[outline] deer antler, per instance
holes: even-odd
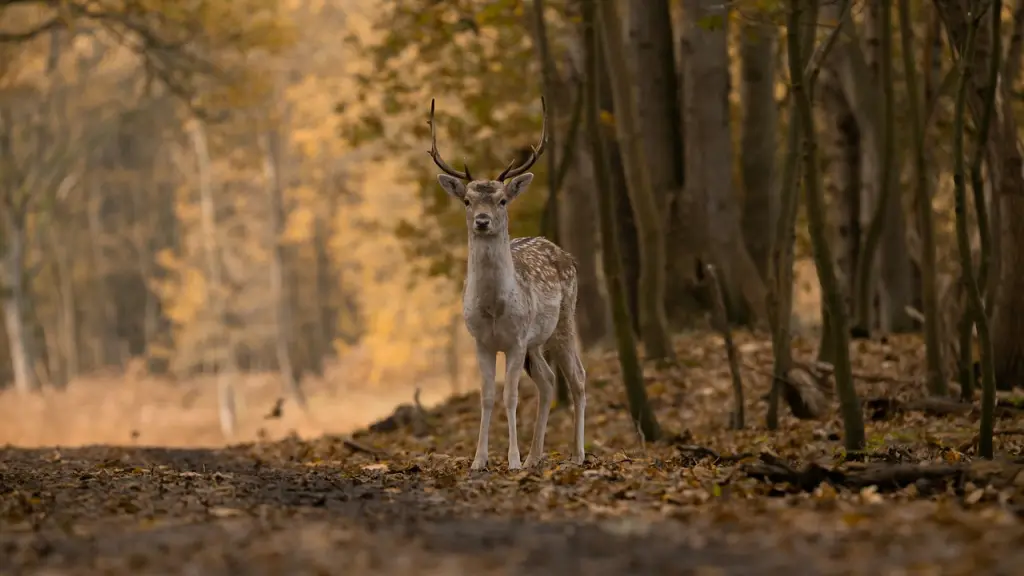
[[[454,177],[468,181],[473,180],[467,165],[464,163],[465,172],[460,172],[450,167],[442,158],[437,148],[436,139],[436,133],[434,121],[435,100],[432,98],[431,103],[430,117],[429,122],[432,141],[432,148],[428,153],[432,158],[435,164],[444,172]]]
[[[524,163],[517,167],[513,168],[515,161],[514,158],[503,172],[498,176],[497,181],[503,181],[518,176],[526,172],[537,160],[544,150],[547,142],[546,127],[546,106],[544,98],[541,96],[542,114],[542,133],[540,142],[538,147],[531,146],[531,151],[530,155]]]

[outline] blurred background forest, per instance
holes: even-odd
[[[619,40],[605,41],[595,86],[606,162],[596,162],[584,119],[587,53],[580,2],[573,0],[0,0],[0,273],[4,317],[0,340],[0,443],[65,445],[86,443],[209,444],[289,433],[316,434],[364,425],[422,389],[424,404],[478,386],[471,341],[462,322],[460,294],[467,250],[462,210],[445,196],[428,155],[430,98],[437,98],[439,145],[450,163],[491,175],[535,144],[541,121],[540,96],[546,95],[551,138],[530,192],[512,207],[512,236],[545,233],[577,257],[580,275],[579,333],[585,350],[611,347],[614,332],[598,210],[602,178],[613,201],[621,278],[636,333],[648,358],[671,356],[668,333],[707,328],[711,302],[702,263],[716,264],[731,324],[766,331],[778,306],[773,284],[795,288],[792,309],[780,313],[797,338],[821,339],[821,357],[831,361],[836,345],[821,327],[821,301],[803,196],[812,192],[802,167],[786,39],[788,4],[771,0],[644,0],[615,2]],[[799,0],[806,7],[799,26],[810,63],[817,164],[828,218],[826,233],[853,335],[917,332],[931,313],[943,380],[960,371],[957,325],[964,303],[955,233],[952,151],[956,61],[966,18],[961,2]],[[1024,110],[1019,89],[1024,1],[996,5],[1002,28],[980,25],[971,110],[984,108],[988,62],[1001,66],[992,128],[979,173],[991,236],[971,233],[976,263],[985,251],[994,345],[1000,381],[1017,382],[1024,363],[1016,317],[1024,266],[1007,266],[1018,257],[1021,181],[1018,119]],[[795,209],[794,265],[773,269],[778,221]],[[786,203],[784,191],[799,192],[800,202]]]

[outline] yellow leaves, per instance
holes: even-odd
[[[315,225],[315,215],[308,206],[298,206],[288,214],[280,241],[285,244],[299,244],[311,241],[313,237]]]
[[[600,120],[601,124],[607,127],[614,128],[615,126],[615,120],[614,115],[610,112],[606,110],[602,110],[600,113]]]
[[[180,324],[188,324],[196,320],[206,305],[208,288],[206,280],[202,273],[197,268],[189,267],[167,255],[165,251],[158,255],[158,260],[172,265],[164,265],[169,269],[177,272],[175,283],[166,282],[160,285],[160,291],[164,297],[165,313],[171,321]]]

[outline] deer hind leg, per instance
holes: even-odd
[[[546,429],[554,393],[554,385],[555,375],[553,370],[544,358],[541,347],[535,347],[528,351],[525,369],[537,386],[538,394],[538,403],[537,412],[530,451],[524,464],[525,468],[530,468],[540,463],[544,456],[544,448]]]
[[[558,339],[552,351],[559,369],[565,377],[569,386],[573,403],[573,437],[571,451],[571,461],[577,464],[581,464],[585,461],[584,440],[584,426],[586,401],[585,382],[586,374],[572,337],[564,337]]]

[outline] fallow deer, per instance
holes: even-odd
[[[544,438],[554,392],[555,374],[543,356],[545,347],[551,351],[556,364],[568,382],[573,400],[573,436],[570,458],[576,465],[584,462],[585,371],[577,349],[575,313],[577,298],[577,265],[571,255],[544,237],[509,238],[508,205],[525,191],[535,176],[528,170],[543,152],[546,144],[546,107],[541,99],[544,118],[540,143],[520,166],[513,160],[495,180],[472,178],[468,166],[461,172],[453,169],[443,160],[437,148],[433,99],[429,120],[432,142],[430,157],[444,173],[437,176],[439,184],[451,196],[464,204],[469,242],[468,268],[463,291],[463,312],[466,325],[476,344],[476,353],[482,378],[480,428],[472,470],[486,469],[488,460],[488,434],[495,398],[496,353],[504,352],[506,363],[504,397],[509,429],[508,467],[513,470],[522,468],[517,435],[516,415],[520,376],[525,370],[538,388],[538,409],[530,451],[524,464],[528,468],[537,465],[544,457]]]

